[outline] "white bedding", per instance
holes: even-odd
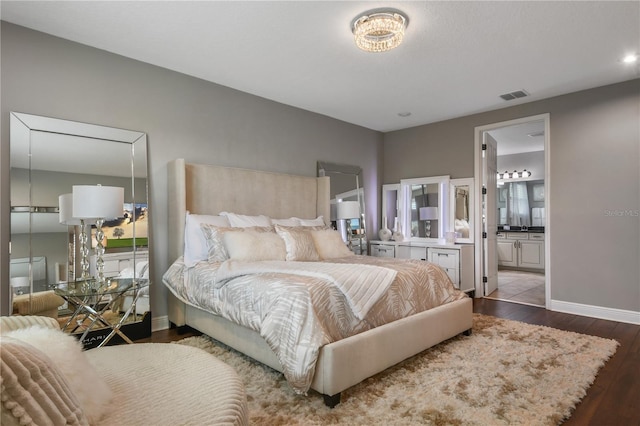
[[[351,256],[324,262],[262,262],[241,265],[238,261],[212,262],[200,262],[192,268],[186,268],[181,258],[175,262],[163,277],[163,281],[176,297],[187,303],[225,318],[259,333],[278,357],[285,377],[296,392],[305,393],[309,389],[320,347],[325,344],[368,330],[372,328],[467,296],[454,288],[445,271],[428,262],[413,260],[387,259],[363,256]],[[367,275],[372,272],[388,276],[366,284],[353,278],[361,274]],[[366,292],[367,286],[376,287],[374,292]],[[344,278],[353,280],[351,284],[345,284]],[[268,268],[259,270],[260,263]],[[345,268],[354,273],[344,273]],[[306,269],[315,266],[314,270]]]

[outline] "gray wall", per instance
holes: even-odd
[[[552,205],[547,214],[551,224],[551,263],[547,268],[551,281],[551,296],[553,300],[640,312],[640,165],[640,79],[625,82],[507,108],[385,134],[384,149],[384,183],[395,183],[404,178],[449,174],[455,179],[474,175],[474,127],[550,112],[550,194],[544,194]]]
[[[1,22],[1,115],[0,176],[2,209],[0,218],[1,268],[3,313],[9,307],[7,298],[9,222],[9,112],[14,111],[141,131],[148,133],[149,173],[152,244],[152,268],[155,284],[152,289],[152,309],[154,316],[166,315],[166,290],[159,280],[169,265],[167,246],[167,163],[174,158],[185,158],[189,161],[315,176],[317,160],[358,165],[364,170],[368,224],[377,230],[378,195],[381,179],[379,168],[383,137],[381,133],[287,106],[188,76],[10,24]]]

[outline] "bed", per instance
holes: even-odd
[[[178,158],[168,164],[169,226],[169,254],[172,262],[184,255],[185,223],[188,214],[215,215],[225,211],[246,215],[264,215],[274,218],[306,218],[329,217],[329,178],[298,176],[190,163]],[[319,350],[310,388],[322,394],[327,405],[334,406],[340,402],[341,392],[375,374],[436,344],[462,333],[468,333],[472,326],[472,300],[466,296],[459,299],[321,346]],[[259,333],[214,314],[169,292],[168,308],[169,321],[176,326],[190,326],[276,370],[284,371],[279,358]]]

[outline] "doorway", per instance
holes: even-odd
[[[537,306],[547,307],[550,303],[549,254],[550,228],[550,205],[548,197],[549,179],[549,113],[477,127],[475,131],[476,223],[480,224],[476,232],[476,267],[476,292],[478,296]]]

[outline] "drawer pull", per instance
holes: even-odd
[[[438,256],[447,256],[448,258],[449,254],[445,253],[438,253]]]

